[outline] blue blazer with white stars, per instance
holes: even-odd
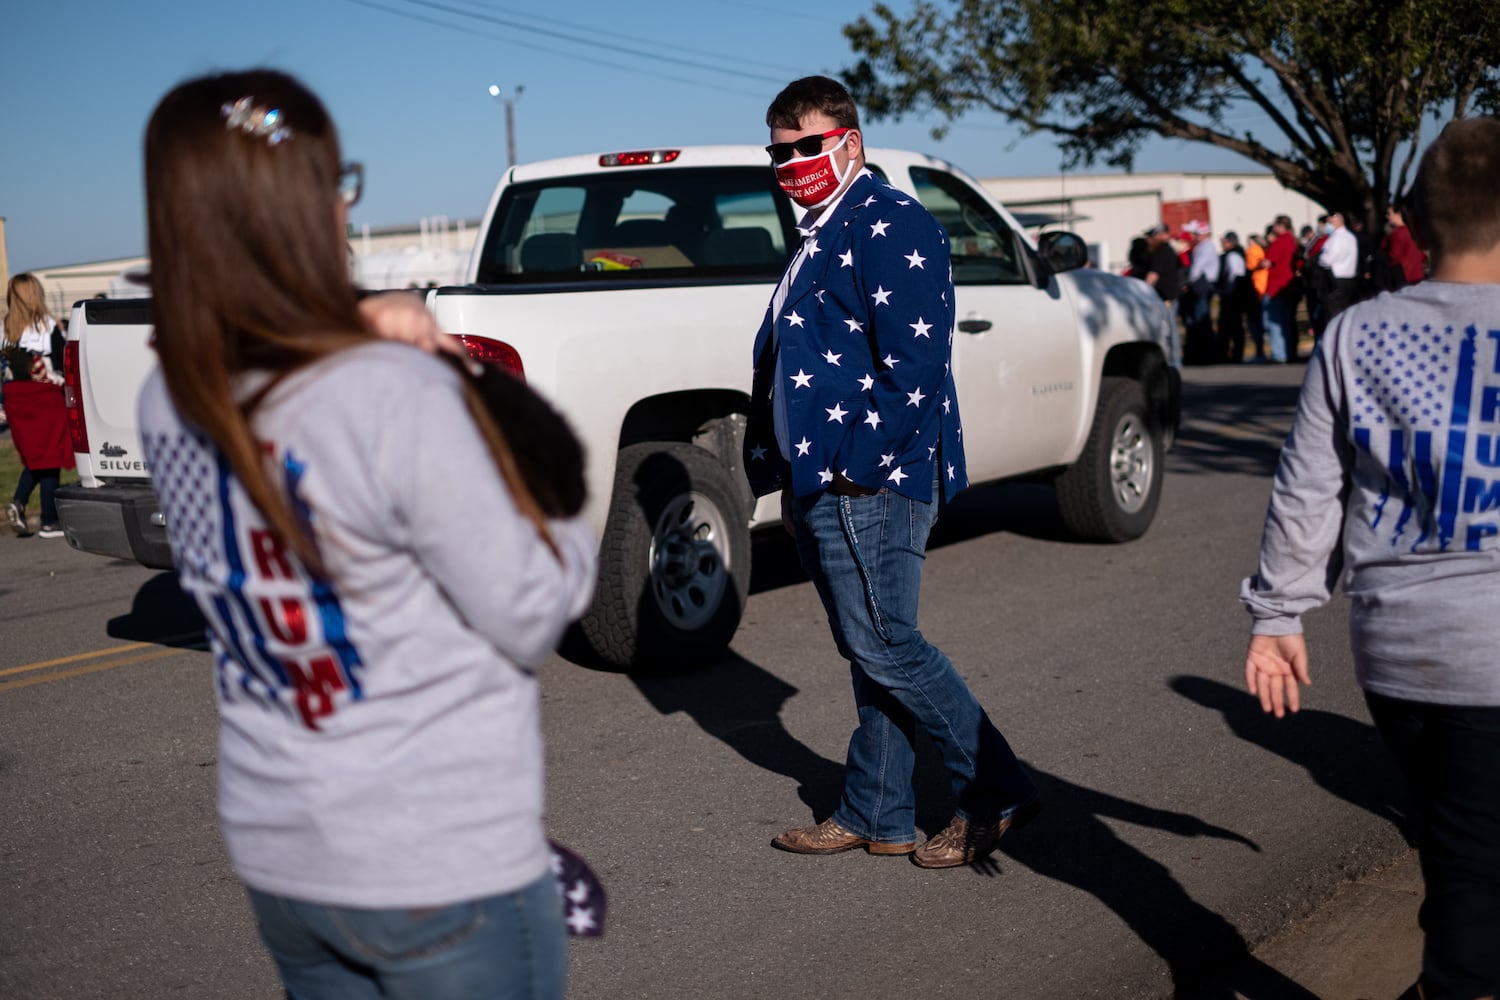
[[[868,173],[855,179],[829,217],[806,242],[807,255],[777,316],[768,311],[753,345],[755,368],[743,463],[756,496],[789,487],[799,497],[826,489],[837,473],[868,489],[887,488],[915,500],[931,502],[935,464],[943,502],[967,485],[957,398],[951,366],[954,302],[947,235],[938,221],[916,200]],[[783,458],[775,438],[772,395],[780,353],[781,384],[774,387],[785,404],[791,460]]]

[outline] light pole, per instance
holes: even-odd
[[[506,144],[508,163],[508,167],[515,165],[516,161],[514,122],[514,105],[520,98],[524,90],[523,86],[516,86],[512,97],[503,96],[501,88],[497,84],[492,84],[487,88],[490,95],[503,104],[505,112]]]

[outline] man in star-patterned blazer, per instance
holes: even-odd
[[[967,485],[959,410],[951,367],[954,303],[947,234],[926,208],[866,170],[856,107],[839,82],[812,76],[788,85],[768,109],[772,159],[781,188],[807,211],[799,226],[803,239],[775,293],[755,342],[751,409],[745,444],[745,468],[757,496],[782,489],[783,520],[828,612],[835,641],[851,665],[859,724],[849,744],[844,793],[832,817],[814,826],[791,829],[774,838],[774,846],[797,853],[825,854],[863,847],[874,855],[910,855],[923,867],[955,867],[985,856],[1008,828],[1035,813],[1037,789],[950,661],[916,630],[916,617],[926,539],[939,505]],[[916,848],[912,741],[919,726],[928,732],[951,772],[959,809],[948,827]]]

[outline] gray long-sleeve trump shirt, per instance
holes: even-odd
[[[1277,470],[1261,546],[1258,572],[1243,582],[1240,596],[1254,618],[1254,634],[1282,635],[1301,632],[1300,615],[1326,602],[1339,580],[1351,602],[1350,633],[1359,684],[1370,692],[1413,701],[1459,705],[1500,705],[1500,286],[1427,282],[1356,305],[1334,320],[1308,367],[1295,420]]]

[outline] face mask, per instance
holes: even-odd
[[[1331,235],[1334,229],[1333,224],[1325,224],[1322,229],[1323,235]]]
[[[847,132],[831,150],[811,157],[797,157],[777,166],[775,171],[778,182],[783,190],[800,206],[807,209],[816,209],[827,203],[835,195],[852,168],[852,160],[846,167],[843,173],[839,174],[834,154],[847,143],[848,136]]]

